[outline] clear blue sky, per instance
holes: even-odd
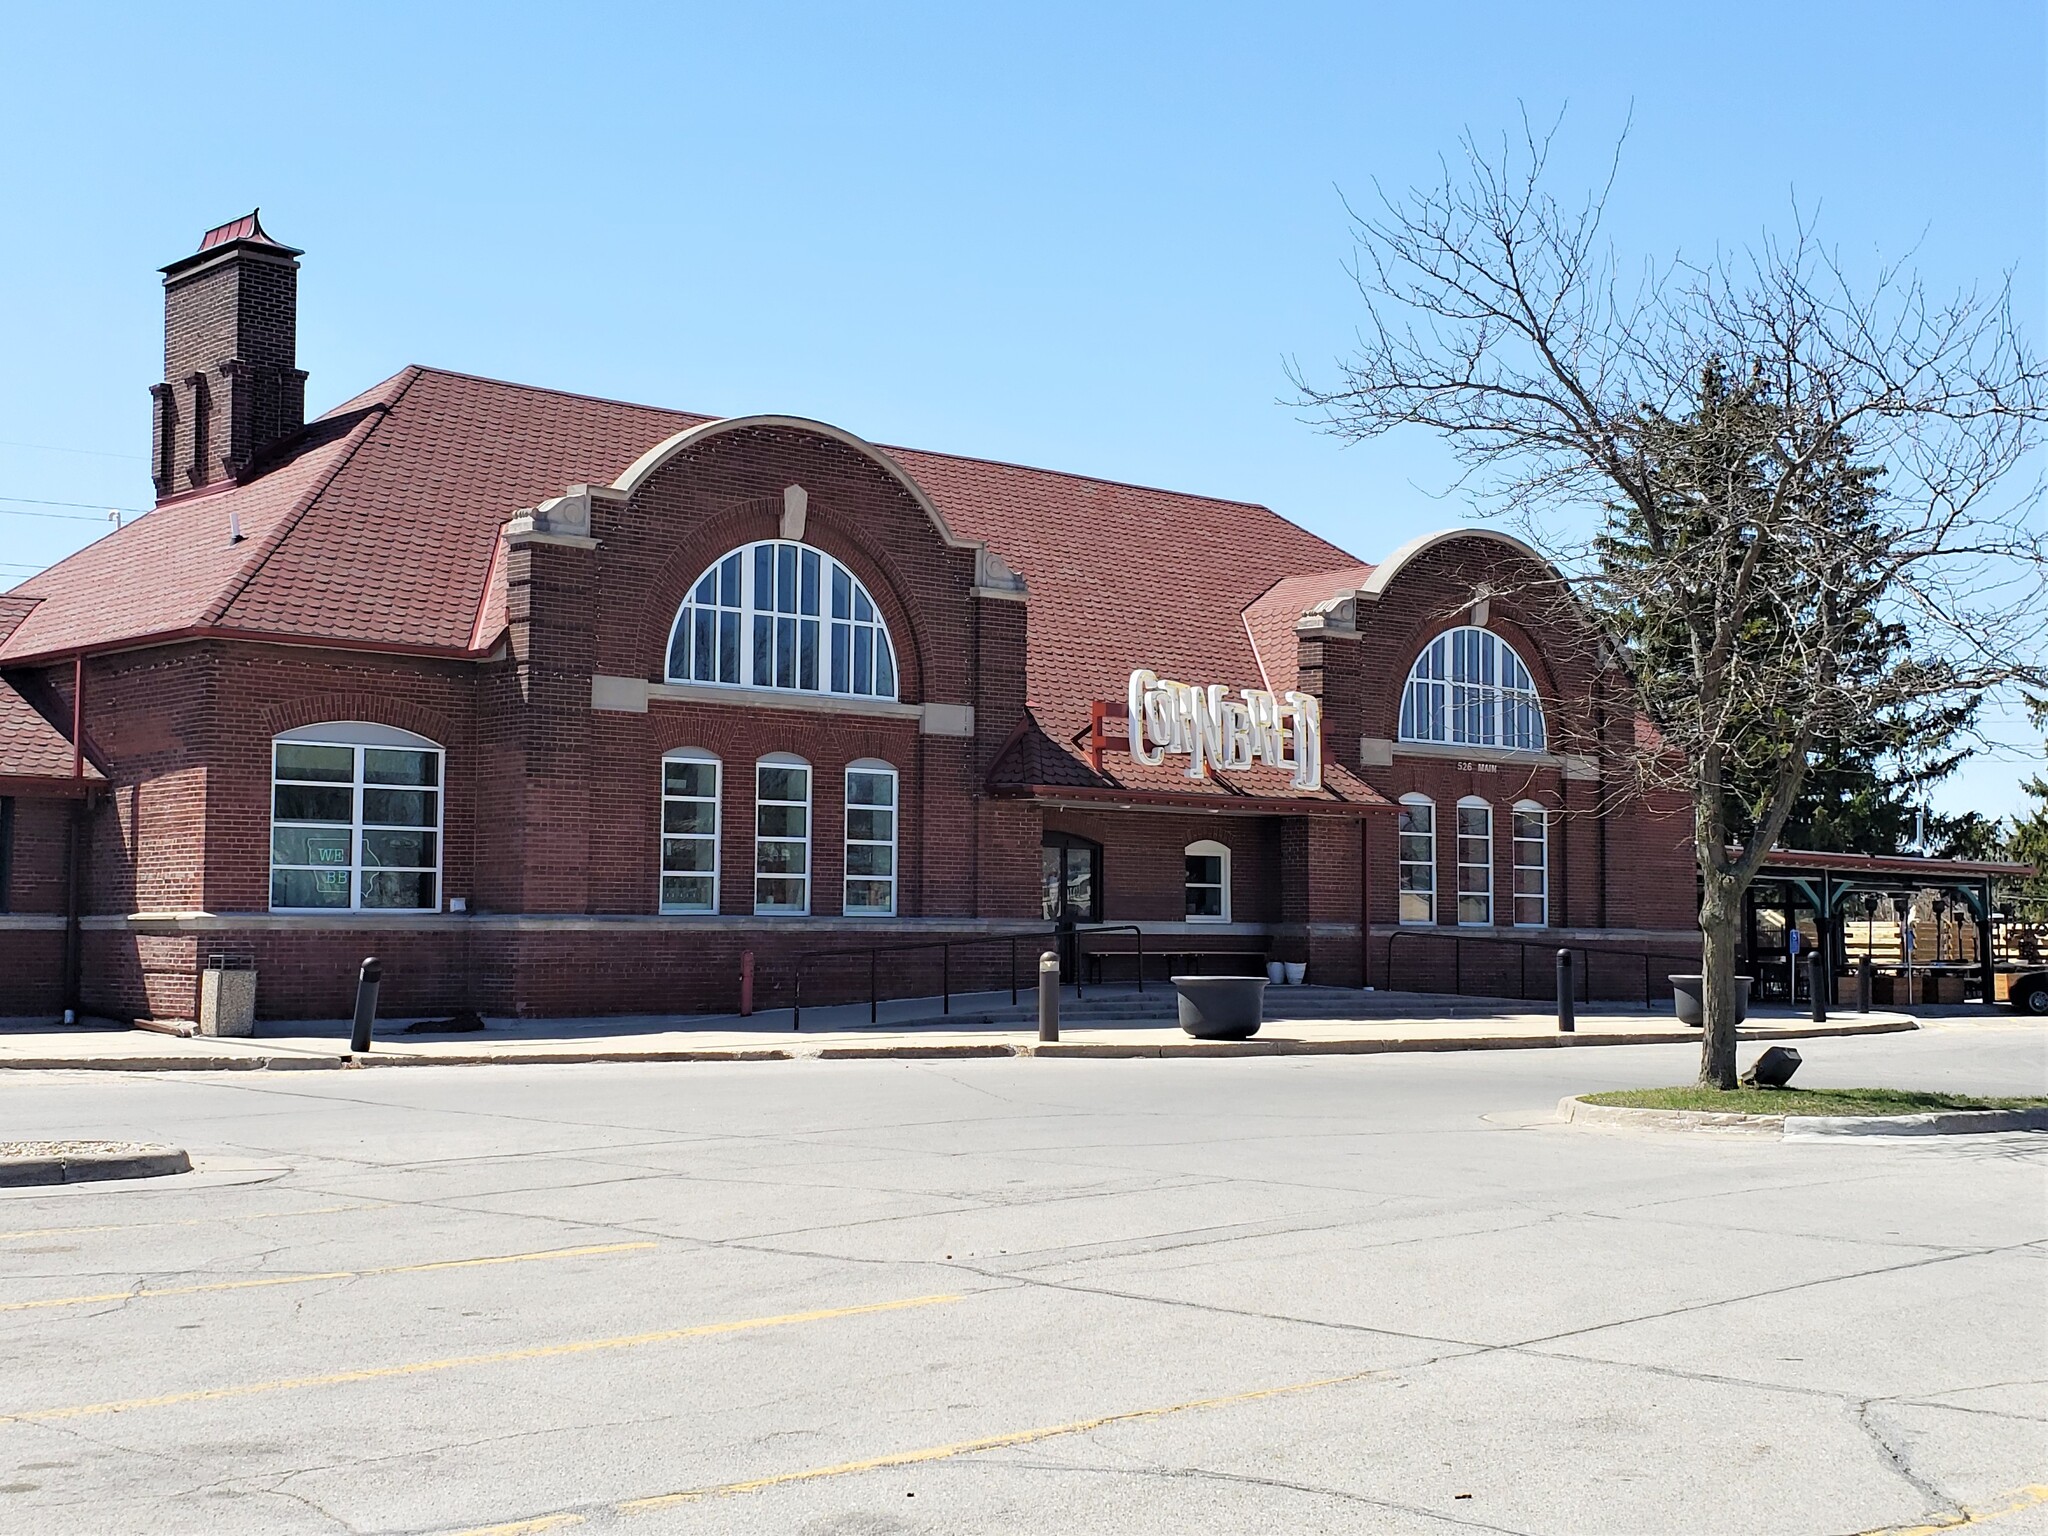
[[[0,587],[99,535],[105,523],[23,515],[28,499],[147,506],[148,385],[161,375],[160,265],[192,250],[202,230],[260,203],[270,233],[304,249],[299,352],[314,412],[413,362],[706,412],[789,410],[874,438],[1263,501],[1368,559],[1424,529],[1466,519],[1437,446],[1419,438],[1342,450],[1281,407],[1286,356],[1316,367],[1345,347],[1354,313],[1340,194],[1425,179],[1467,125],[1484,133],[1568,106],[1563,170],[1591,175],[1627,115],[1635,118],[1611,225],[1624,250],[1704,252],[1785,224],[1795,192],[1851,256],[1908,250],[1939,288],[2017,275],[2022,321],[2048,347],[2044,20],[2039,2],[1491,5],[335,5],[75,6],[0,2],[0,193],[10,214],[0,261],[0,542]],[[2011,810],[2023,757],[1976,762],[1938,803]]]

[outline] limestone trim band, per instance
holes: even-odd
[[[594,674],[591,679],[591,709],[600,712],[646,713],[653,702],[669,702],[854,715],[917,721],[922,734],[953,737],[973,737],[976,715],[972,705],[937,702],[918,704],[862,697],[788,690],[691,683],[653,683],[643,679]]]

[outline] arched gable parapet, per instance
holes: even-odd
[[[647,450],[613,482],[612,491],[629,496],[649,477],[678,454],[729,432],[760,428],[778,428],[814,434],[846,447],[870,460],[902,487],[932,524],[946,546],[985,552],[985,543],[957,536],[923,488],[885,451],[850,432],[822,421],[779,414],[759,414],[713,420],[678,432]]]
[[[1521,555],[1549,575],[1561,580],[1561,574],[1543,554],[1525,541],[1495,529],[1485,528],[1454,527],[1435,531],[1412,539],[1397,549],[1374,568],[1357,592],[1362,601],[1376,602],[1405,568],[1442,545],[1460,540],[1489,542]]]

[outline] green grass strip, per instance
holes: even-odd
[[[1647,1109],[1689,1110],[1762,1115],[1905,1115],[1959,1111],[2048,1108],[2048,1097],[1987,1098],[1961,1094],[1884,1088],[1801,1089],[1797,1088],[1720,1090],[1691,1086],[1594,1093],[1583,1097],[1594,1105]]]

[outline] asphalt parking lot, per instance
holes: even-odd
[[[1168,1061],[997,1060],[425,1068],[373,1073],[0,1074],[0,1136],[159,1139],[188,1147],[198,1171],[158,1182],[0,1192],[0,1531],[7,1532],[1017,1532],[1862,1532],[1980,1525],[1999,1536],[2048,1531],[2048,1136],[1830,1143],[1582,1130],[1551,1119],[1562,1093],[1684,1080],[1687,1047]],[[1801,1081],[2048,1092],[2048,1028],[1958,1021],[1915,1034],[1812,1042]]]

